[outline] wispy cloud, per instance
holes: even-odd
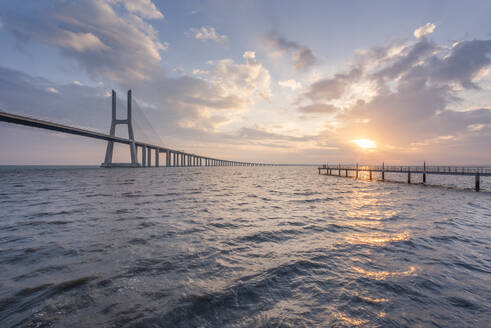
[[[226,35],[217,33],[217,32],[214,27],[206,26],[202,27],[198,29],[194,28],[189,29],[189,34],[196,39],[201,41],[204,42],[209,41],[213,41],[217,43],[222,43],[226,42],[228,38]]]
[[[302,87],[301,83],[293,79],[289,79],[289,80],[278,81],[278,85],[282,87],[286,87],[291,89],[294,90],[298,89]]]
[[[60,93],[59,90],[56,89],[52,87],[49,87],[45,89],[47,92],[52,93],[58,94]]]

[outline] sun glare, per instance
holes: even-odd
[[[351,141],[356,144],[358,146],[363,149],[373,149],[377,147],[376,142],[368,139],[357,139]]]

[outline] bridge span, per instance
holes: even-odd
[[[127,117],[124,121],[116,119],[116,94],[114,90],[112,92],[112,117],[110,133],[106,134],[38,119],[4,112],[0,112],[0,121],[59,132],[108,141],[105,159],[101,166],[104,167],[152,167],[152,151],[154,154],[153,159],[155,167],[163,166],[172,167],[211,166],[263,166],[271,164],[235,161],[199,155],[135,140],[132,125],[132,105],[131,90],[128,91],[128,98],[127,102],[128,108]],[[112,160],[114,143],[117,143],[129,145],[131,161],[130,163],[113,163]],[[128,125],[128,139],[115,136],[115,127],[119,124]],[[160,165],[160,155],[165,156],[165,161],[164,165]],[[141,149],[141,163],[138,159],[138,150]]]

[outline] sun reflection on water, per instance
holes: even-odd
[[[406,271],[400,272],[378,271],[379,272],[368,271],[364,269],[359,267],[353,266],[353,270],[361,274],[366,277],[377,280],[384,280],[388,278],[413,275],[416,271],[416,267],[412,266]]]
[[[403,233],[388,235],[390,234],[384,235],[380,234],[376,235],[370,234],[354,234],[345,237],[346,242],[353,244],[364,244],[374,246],[383,246],[388,243],[395,242],[407,241],[411,238],[409,232],[403,232]]]

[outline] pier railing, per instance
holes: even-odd
[[[369,172],[369,179],[372,180],[372,173],[376,172],[381,174],[381,180],[385,180],[385,173],[402,173],[407,174],[407,182],[411,184],[411,174],[422,174],[423,183],[426,183],[426,174],[450,175],[475,176],[475,190],[480,191],[480,178],[482,177],[491,176],[491,167],[459,166],[428,166],[425,164],[422,166],[386,166],[384,163],[382,166],[364,165],[340,165],[342,164],[334,165],[325,164],[318,168],[319,174],[325,171],[325,175],[335,175],[342,176],[349,177],[350,171],[355,173],[354,177],[358,178],[359,172]]]
[[[451,166],[389,166],[359,165],[358,167],[355,165],[328,165],[324,164],[321,168],[326,169],[326,168],[336,170],[340,169],[343,170],[356,171],[358,168],[358,171],[366,171],[381,172],[381,171],[398,173],[397,172],[407,173],[406,172],[410,171],[414,173],[442,173],[440,174],[450,173],[454,175],[474,175],[478,173],[483,176],[484,175],[491,175],[491,167],[473,167]]]

